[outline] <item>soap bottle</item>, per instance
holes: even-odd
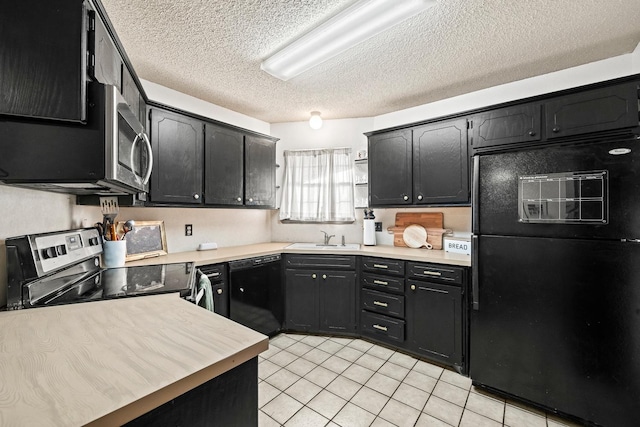
[[[376,245],[375,230],[375,217],[373,214],[373,210],[369,209],[364,209],[364,219],[363,221],[364,225],[363,244],[369,246]]]

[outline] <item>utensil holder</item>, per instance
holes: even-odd
[[[114,241],[103,241],[103,249],[102,260],[104,267],[108,268],[121,267],[125,266],[125,262],[127,251],[127,244],[126,240],[118,240]]]

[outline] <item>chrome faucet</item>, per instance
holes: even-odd
[[[329,242],[332,237],[335,237],[335,235],[330,235],[326,232],[322,230],[320,230],[323,234],[324,232],[324,245],[329,245]]]

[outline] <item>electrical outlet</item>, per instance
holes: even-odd
[[[192,224],[185,224],[185,236],[192,236],[193,232],[193,228]]]
[[[375,227],[375,231],[377,232],[381,232],[382,230],[382,222],[376,222],[374,223]]]

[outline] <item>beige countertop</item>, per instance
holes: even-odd
[[[285,253],[324,254],[361,255],[423,262],[428,262],[471,267],[471,257],[467,255],[446,252],[441,250],[416,249],[383,245],[371,246],[361,245],[359,250],[314,250],[286,249],[293,243],[281,242],[279,243],[261,243],[249,245],[219,248],[214,250],[181,252],[126,263],[127,266],[144,265],[183,262],[195,262],[196,266],[211,264],[258,256]]]
[[[120,425],[249,360],[268,349],[268,337],[179,298],[177,293],[21,310],[0,313],[0,426],[71,426],[82,425],[109,426]]]

